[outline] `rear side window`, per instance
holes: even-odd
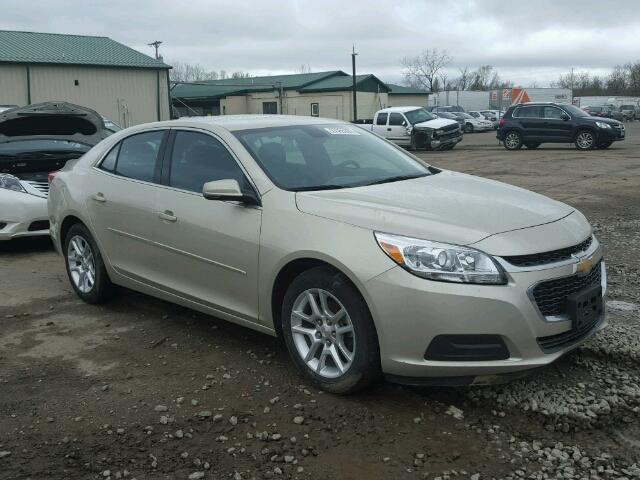
[[[402,114],[398,113],[391,113],[389,119],[389,125],[392,126],[399,126],[403,124],[404,120],[404,118]]]
[[[165,131],[154,131],[133,135],[123,140],[111,150],[101,163],[100,168],[125,177],[148,182],[153,182],[157,158]]]
[[[540,111],[541,110],[539,106],[524,106],[516,109],[513,115],[514,117],[525,118],[541,118]]]
[[[561,119],[564,112],[558,108],[551,106],[545,106],[544,109],[544,113],[543,117],[549,119]]]
[[[388,114],[386,113],[379,113],[376,120],[376,125],[386,125],[387,121]]]
[[[196,132],[180,131],[176,134],[171,156],[169,182],[170,186],[184,190],[201,193],[205,183],[216,180],[235,179],[243,190],[247,187],[246,177],[240,167],[224,145],[214,138],[208,135]]]

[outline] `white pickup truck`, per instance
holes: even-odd
[[[452,148],[464,137],[457,121],[438,117],[429,112],[425,108],[416,106],[404,106],[387,108],[377,111],[370,127],[373,132],[401,146],[409,147],[410,149],[447,150]]]

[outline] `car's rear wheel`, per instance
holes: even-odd
[[[465,133],[473,133],[474,129],[473,125],[470,123],[466,123],[465,126]]]
[[[582,150],[590,150],[594,148],[595,144],[595,137],[594,133],[589,130],[580,130],[576,135],[575,141],[575,145],[577,149]]]
[[[523,142],[522,137],[519,132],[515,131],[511,131],[506,134],[504,141],[504,145],[507,150],[517,150],[523,147]]]
[[[286,345],[295,364],[302,373],[321,389],[334,393],[352,393],[370,385],[380,377],[380,367],[379,350],[376,332],[369,310],[360,293],[344,275],[328,267],[317,267],[300,274],[290,285],[285,295],[282,310],[282,329]]]
[[[535,149],[539,147],[541,143],[525,143],[526,148],[529,149]]]
[[[103,302],[109,299],[113,291],[113,286],[108,276],[102,257],[95,241],[89,231],[84,225],[78,223],[71,226],[64,239],[64,250],[66,261],[66,269],[71,284],[76,294],[85,302],[94,304]]]

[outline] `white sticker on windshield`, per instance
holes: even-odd
[[[359,135],[361,134],[356,131],[348,127],[327,127],[323,128],[330,134],[333,135]]]

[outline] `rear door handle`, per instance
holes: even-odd
[[[103,193],[101,192],[97,192],[99,193],[94,194],[92,198],[96,201],[102,203],[106,202],[106,199]]]
[[[175,222],[177,221],[177,217],[171,211],[167,210],[163,211],[165,212],[158,212],[158,216],[161,220],[169,222]]]

